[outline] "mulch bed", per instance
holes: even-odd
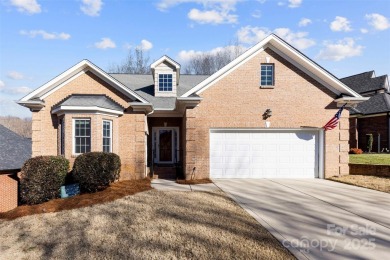
[[[55,212],[85,207],[97,204],[100,204],[112,201],[130,195],[152,189],[150,179],[143,179],[141,180],[131,180],[115,182],[106,189],[95,193],[85,194],[78,195],[70,198],[60,199],[55,199],[41,204],[33,205],[26,205],[20,206],[8,212],[0,213],[0,219],[5,219],[10,220],[25,216],[44,213]]]
[[[206,178],[205,179],[201,179],[187,180],[176,180],[177,183],[180,184],[194,185],[199,184],[204,184],[213,183],[210,179]]]

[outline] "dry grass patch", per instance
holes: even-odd
[[[388,177],[367,176],[365,175],[346,175],[344,176],[327,178],[330,180],[362,187],[380,191],[388,193],[390,193],[390,178]]]
[[[194,185],[199,184],[205,184],[214,183],[208,178],[204,178],[206,179],[202,179],[186,180],[176,180],[177,183],[180,184]]]
[[[94,193],[78,195],[70,198],[62,199],[57,199],[49,201],[48,202],[36,205],[26,205],[20,206],[10,211],[4,213],[0,213],[0,219],[14,219],[25,216],[43,213],[55,212],[79,208],[112,201],[130,195],[140,192],[152,189],[150,183],[150,179],[144,179],[142,180],[137,180],[121,181],[113,183],[106,189],[102,191]]]
[[[0,250],[4,259],[184,259],[295,259],[292,255],[262,226],[222,192],[182,192],[174,191],[168,192],[152,190],[123,198],[109,203],[68,211],[30,216],[10,221],[0,222]]]

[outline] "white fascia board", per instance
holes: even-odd
[[[284,58],[302,70],[338,95],[343,94],[347,94],[356,97],[362,97],[357,93],[344,84],[338,79],[325,70],[317,64],[287,44],[276,36],[271,34],[260,42],[245,52],[237,58],[217,72],[212,75],[208,78],[201,82],[193,88],[181,96],[183,97],[187,97],[194,93],[199,94],[210,86],[211,84],[216,82],[220,77],[225,76],[237,66],[239,66],[261,51],[269,47]]]
[[[334,102],[336,102],[338,107],[340,107],[346,104],[346,107],[354,107],[358,104],[362,102],[366,101],[371,97],[340,97],[342,98],[335,99]]]
[[[181,96],[182,97],[187,97],[194,93],[199,94],[208,88],[211,84],[216,82],[223,76],[225,76],[229,74],[235,67],[240,65],[242,64],[247,60],[264,50],[264,47],[266,43],[271,39],[269,38],[274,36],[270,35],[264,39],[260,42],[251,48],[246,51],[238,57],[226,65],[218,71],[210,76],[188,91]]]
[[[139,111],[147,113],[150,113],[154,111],[154,108],[152,104],[150,103],[146,103],[132,102],[128,102],[129,106],[133,108],[133,110],[138,112]]]
[[[156,67],[160,64],[165,61],[167,61],[171,64],[175,66],[175,68],[179,70],[180,68],[180,64],[175,61],[169,57],[165,55],[163,56],[156,61],[151,64],[151,69],[155,69],[155,67]]]
[[[60,106],[54,109],[53,109],[51,113],[54,114],[64,114],[68,112],[77,112],[75,111],[82,113],[99,113],[117,115],[123,115],[123,111],[119,111],[95,106]]]
[[[46,97],[66,84],[65,82],[69,82],[68,80],[79,76],[89,70],[107,83],[111,85],[125,95],[139,100],[144,103],[147,103],[147,101],[133,91],[132,91],[127,88],[121,83],[109,75],[91,62],[87,60],[83,60],[72,67],[51,80],[19,100],[22,101],[26,101],[32,98],[37,96],[38,98],[43,99],[43,96]]]
[[[361,97],[361,95],[351,89],[339,80],[317,64],[305,56],[279,39],[275,37],[270,42],[270,48],[295,66],[302,70],[311,77],[315,79],[335,93],[339,95],[340,94],[347,94],[356,97]]]

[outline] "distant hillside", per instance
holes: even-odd
[[[24,137],[31,138],[32,132],[32,123],[31,118],[25,118],[23,119],[18,117],[8,116],[0,116],[0,124],[6,127],[16,133]]]

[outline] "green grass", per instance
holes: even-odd
[[[361,164],[373,164],[390,165],[390,154],[350,154],[350,163]]]

